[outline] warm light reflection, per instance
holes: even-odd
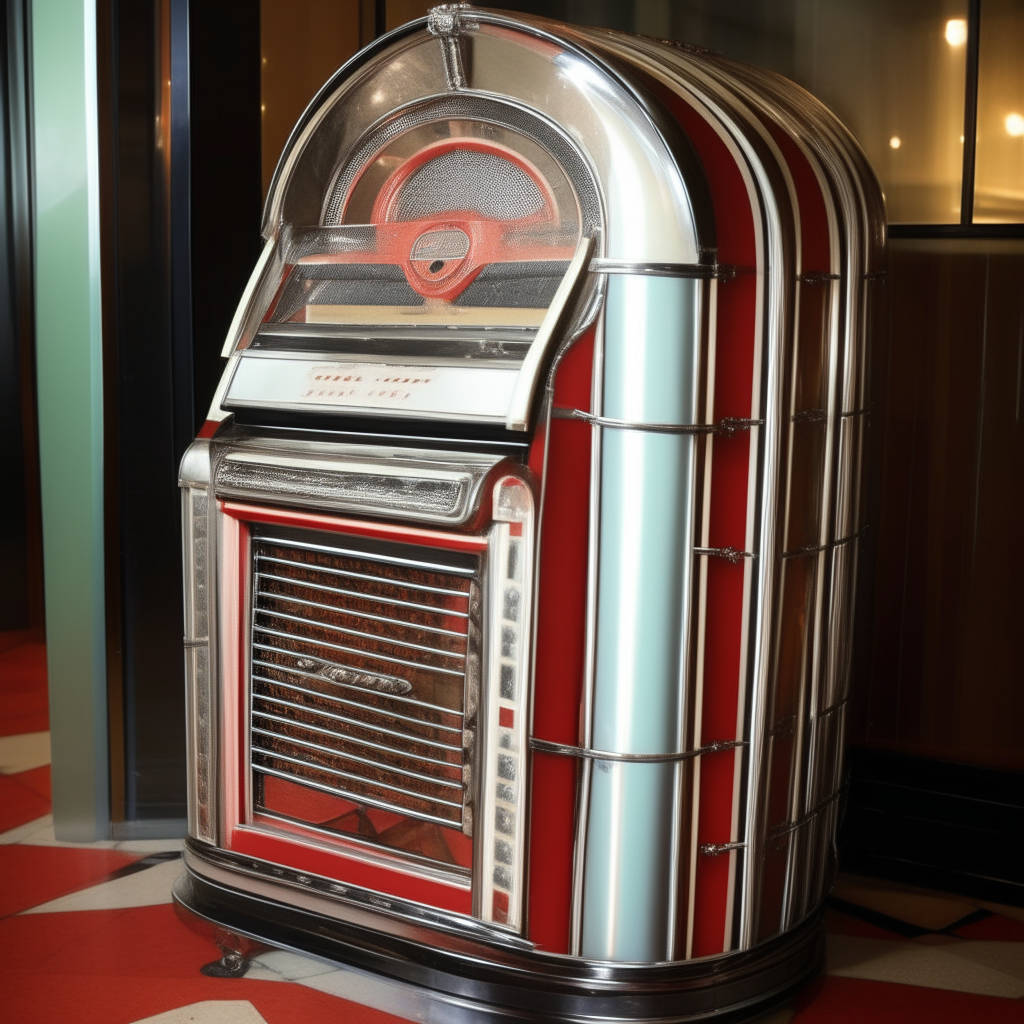
[[[1016,137],[1024,136],[1024,116],[1018,113],[1012,113],[1007,115],[1004,122],[1007,133],[1011,136]]]
[[[967,39],[967,24],[966,20],[957,18],[948,20],[945,27],[945,38],[948,44],[952,46],[959,46],[964,44]]]
[[[889,147],[895,150],[899,149],[901,145],[901,141],[900,137],[896,136],[892,136],[889,141]]]

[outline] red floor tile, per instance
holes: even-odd
[[[102,881],[107,875],[121,867],[139,860],[141,855],[124,853],[114,850],[27,846],[14,844],[0,846],[0,917],[15,914],[63,895]]]
[[[49,813],[51,809],[50,788],[50,766],[46,765],[35,769],[11,775],[0,775],[0,833],[26,823]]]
[[[4,994],[3,1024],[51,1024],[56,1021],[72,1021],[76,1024],[123,1024],[206,999],[248,999],[270,1024],[307,1024],[336,1021],[348,1024],[391,1024],[399,1019],[292,983],[204,977],[198,968],[220,955],[209,942],[187,929],[176,917],[170,905],[111,911],[95,911],[14,917],[0,921],[0,989]]]
[[[0,651],[0,736],[49,730],[49,725],[45,644],[28,642]]]
[[[959,937],[968,939],[1019,942],[1024,942],[1024,922],[1019,921],[999,914],[993,914],[992,916],[965,926],[957,930],[954,934]]]
[[[882,927],[860,920],[833,908],[827,908],[825,913],[824,926],[826,933],[867,938],[876,938],[897,941],[903,937]]]
[[[798,1001],[801,1007],[793,1018],[791,1024],[1024,1024],[1024,1004],[1021,1000],[1007,999],[913,986],[828,976],[820,981]]]

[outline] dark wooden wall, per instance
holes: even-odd
[[[890,246],[888,337],[877,347],[874,487],[876,532],[873,596],[872,643],[855,685],[850,744],[1010,770],[1024,769],[1024,403],[1024,240],[894,240]]]

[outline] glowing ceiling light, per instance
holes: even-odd
[[[1024,116],[1018,113],[1012,113],[1007,115],[1004,122],[1007,133],[1014,137],[1024,136]]]
[[[945,38],[948,44],[952,46],[959,46],[964,44],[967,39],[967,23],[965,19],[956,18],[948,20],[945,27]]]
[[[892,136],[889,141],[889,147],[895,150],[900,148],[901,144],[901,140],[899,136]]]

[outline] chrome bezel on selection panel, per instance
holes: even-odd
[[[484,921],[519,932],[524,925],[526,836],[529,803],[528,754],[530,690],[532,676],[535,528],[534,497],[530,486],[518,476],[509,475],[496,480],[493,491],[493,523],[489,535],[484,684],[481,688],[481,719],[482,742],[478,744],[478,796],[480,812],[476,828],[474,858],[474,915]]]

